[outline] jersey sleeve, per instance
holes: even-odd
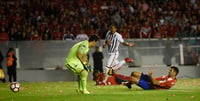
[[[106,34],[105,41],[108,40],[108,36],[110,32],[109,30]]]
[[[167,89],[171,88],[174,84],[175,85],[176,82],[173,80],[172,81],[168,81],[164,83],[160,83],[160,86]]]
[[[159,85],[161,88],[168,89],[175,85],[175,84],[177,80],[176,79],[168,78],[159,77],[155,79],[158,80],[160,83],[160,85]]]
[[[87,43],[83,43],[79,45],[78,51],[79,53],[87,55],[89,50],[88,45]]]
[[[120,34],[119,33],[117,37],[119,42],[122,43],[124,42],[124,40]]]
[[[158,77],[155,79],[159,81],[162,80],[163,77],[161,76],[162,77]]]

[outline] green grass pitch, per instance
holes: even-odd
[[[120,85],[104,86],[95,86],[95,82],[91,81],[88,81],[87,89],[93,93],[89,95],[84,95],[76,92],[77,84],[77,82],[25,82],[21,82],[21,87],[20,92],[16,93],[13,93],[9,88],[9,83],[0,83],[0,101],[200,101],[200,78],[196,78],[198,79],[179,79],[177,83],[174,87],[169,90],[143,90],[135,85],[131,86],[134,87],[130,90],[124,86]]]

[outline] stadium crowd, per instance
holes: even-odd
[[[99,35],[103,40],[110,24],[116,24],[118,28],[118,32],[120,32],[124,38],[170,38],[179,37],[177,38],[186,37],[196,37],[200,36],[200,0],[0,0],[0,40],[8,40],[12,41],[21,40],[66,40],[68,39],[73,40],[77,38],[82,38],[83,35],[85,39],[86,38],[91,36],[90,35],[94,33]]]

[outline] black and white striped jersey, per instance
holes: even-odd
[[[118,50],[120,43],[123,43],[124,41],[124,40],[121,35],[122,34],[120,34],[117,32],[116,32],[113,34],[112,35],[110,31],[108,31],[106,35],[105,41],[111,42],[111,44],[107,44],[108,48],[108,52],[110,53],[114,53],[119,51]]]

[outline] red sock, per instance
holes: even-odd
[[[114,74],[112,75],[120,79],[132,82],[133,81],[131,76],[127,76],[119,74]]]

